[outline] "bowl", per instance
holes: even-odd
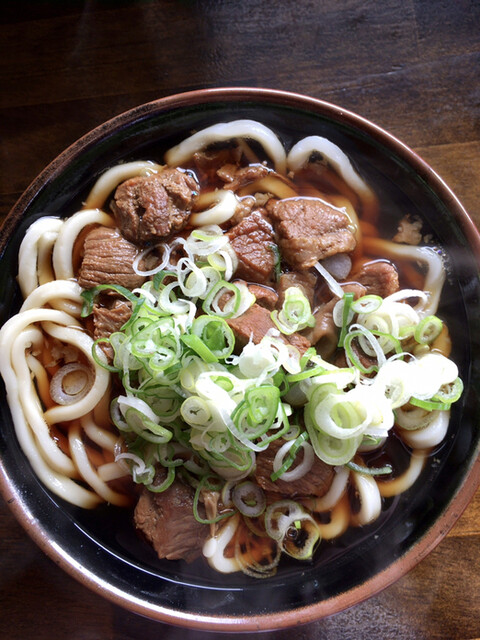
[[[441,308],[453,338],[453,356],[465,385],[464,395],[453,409],[447,436],[423,471],[420,482],[393,500],[377,523],[346,532],[338,541],[307,563],[283,562],[275,576],[263,581],[236,574],[218,575],[201,564],[158,560],[150,547],[141,542],[133,529],[130,511],[105,505],[92,511],[76,508],[49,492],[36,477],[17,442],[2,383],[0,446],[0,480],[3,496],[26,531],[47,555],[85,586],[126,609],[159,621],[192,628],[231,631],[268,630],[306,623],[341,611],[377,593],[405,574],[438,544],[459,517],[480,483],[480,442],[478,390],[480,381],[477,326],[480,309],[480,236],[464,209],[442,179],[416,154],[396,138],[360,116],[320,100],[281,91],[246,88],[224,88],[190,92],[160,99],[130,110],[97,127],[63,152],[32,182],[8,216],[0,234],[0,308],[2,324],[22,304],[16,279],[18,247],[27,227],[42,214],[63,215],[77,211],[96,178],[104,169],[124,160],[161,157],[162,152],[194,131],[218,122],[245,118],[259,121],[277,132],[287,148],[306,135],[325,136],[344,149],[379,196],[385,216],[419,215],[447,257],[448,272]]]

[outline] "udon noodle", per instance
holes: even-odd
[[[162,163],[141,160],[115,165],[97,179],[81,210],[66,218],[44,217],[31,224],[20,247],[18,282],[25,302],[0,331],[0,365],[18,441],[42,484],[65,501],[89,510],[103,502],[135,510],[135,521],[161,557],[191,559],[201,554],[215,570],[264,577],[274,574],[282,553],[304,560],[311,558],[321,541],[339,538],[348,528],[365,526],[378,520],[386,500],[415,486],[432,450],[446,438],[451,407],[463,389],[450,353],[448,328],[437,315],[445,275],[442,256],[432,245],[378,236],[377,223],[383,212],[376,195],[337,144],[315,135],[299,141],[288,152],[275,132],[256,122],[241,120],[209,126],[166,152]],[[165,538],[173,537],[175,492],[179,491],[191,512],[181,516],[196,549],[165,549]],[[92,231],[98,250],[114,260],[98,279]],[[109,331],[100,330],[106,316],[120,311],[120,318]],[[161,198],[163,209],[150,220],[151,202]],[[151,530],[150,514],[156,510],[157,532]],[[403,462],[398,464],[394,449],[402,450]]]

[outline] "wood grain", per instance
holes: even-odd
[[[140,0],[30,1],[2,2],[0,30],[0,214],[3,218],[17,198],[39,171],[74,140],[107,119],[138,104],[173,93],[211,86],[263,86],[300,92],[341,105],[376,122],[416,150],[452,188],[480,227],[480,3],[475,0],[382,0],[322,0],[279,0],[270,3],[265,0]],[[338,615],[294,630],[297,640],[344,639],[480,639],[480,493],[477,494],[459,521],[443,542],[409,574],[374,598]],[[12,640],[61,638],[107,640],[206,638],[211,635],[181,630],[137,617],[94,595],[61,571],[28,538],[2,501],[0,508],[0,636]],[[263,635],[281,640],[292,637],[288,630]]]

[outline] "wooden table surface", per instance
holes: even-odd
[[[291,90],[333,102],[369,118],[404,141],[430,163],[458,195],[476,224],[480,225],[480,9],[479,0],[275,0],[143,0],[28,1],[3,0],[0,30],[0,132],[1,136],[0,209],[2,218],[35,175],[70,143],[101,122],[133,106],[169,94],[205,87],[240,85]],[[409,574],[375,597],[340,614],[295,630],[296,639],[480,639],[480,491],[472,502],[443,542]],[[0,509],[0,638],[45,640],[67,638],[71,640],[207,638],[213,634],[181,630],[135,616],[98,597],[65,574],[35,546],[14,519],[2,499]],[[265,633],[267,638],[291,639],[292,630]]]

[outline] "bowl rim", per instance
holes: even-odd
[[[405,554],[362,584],[329,599],[286,611],[248,616],[203,615],[187,613],[179,609],[166,608],[125,593],[82,567],[64,550],[53,544],[40,522],[33,519],[27,506],[0,462],[0,491],[16,519],[43,552],[52,559],[67,573],[97,594],[126,609],[161,622],[194,629],[235,632],[264,631],[304,624],[338,613],[377,594],[406,574],[437,546],[450,530],[466,508],[480,484],[480,458],[476,457],[464,481],[436,521]],[[346,123],[381,142],[414,170],[437,195],[446,206],[467,238],[480,270],[480,233],[461,203],[441,177],[413,150],[390,133],[362,116],[321,99],[283,90],[247,87],[218,87],[173,94],[128,109],[94,128],[75,141],[49,163],[30,184],[14,205],[0,229],[0,252],[4,247],[13,229],[34,198],[61,173],[63,166],[79,156],[88,148],[95,145],[115,129],[127,127],[156,113],[224,101],[270,103],[276,106],[285,106],[323,115],[342,123]]]

